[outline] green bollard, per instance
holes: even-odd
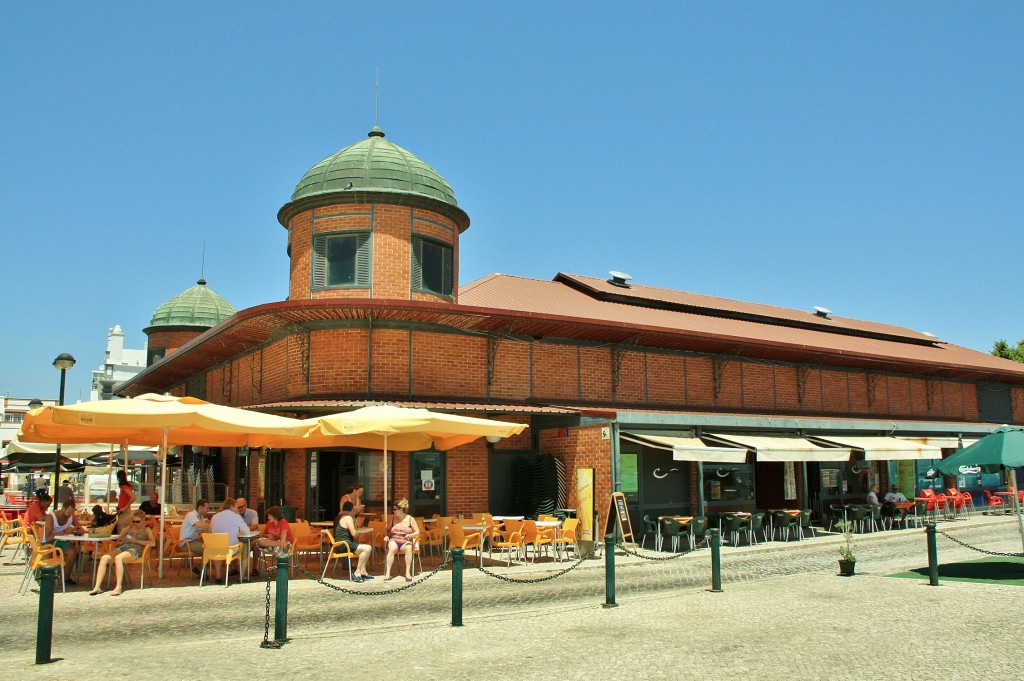
[[[936,537],[936,524],[929,521],[926,525],[929,571],[929,584],[932,586],[939,586],[938,563]]]
[[[710,528],[711,542],[712,574],[712,587],[710,591],[714,593],[722,593],[720,546],[720,532],[718,528]]]
[[[452,627],[458,627],[463,625],[462,616],[463,592],[463,573],[464,549],[460,548],[452,548]]]
[[[275,604],[275,627],[274,640],[278,643],[288,642],[287,629],[288,586],[289,580],[290,558],[288,554],[277,555],[277,565]]]
[[[35,664],[45,664],[55,661],[51,658],[53,625],[53,609],[54,587],[57,576],[57,566],[45,566],[40,569],[39,586],[39,603],[37,623],[36,657]]]
[[[606,599],[602,607],[609,608],[618,607],[615,598],[616,587],[615,580],[615,535],[605,535],[605,555]]]

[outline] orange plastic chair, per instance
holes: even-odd
[[[358,558],[358,554],[354,552],[348,542],[343,540],[335,540],[333,533],[329,530],[325,530],[325,534],[331,545],[324,567],[321,579],[325,578],[327,570],[333,559],[335,562],[335,571],[337,567],[337,560],[345,558],[347,562],[350,582],[353,577],[352,560]]]
[[[480,532],[474,532],[467,534],[460,524],[456,523],[452,523],[449,527],[449,548],[475,549],[479,558],[481,556],[482,548],[481,540],[482,536]]]
[[[491,538],[489,546],[489,557],[493,559],[493,553],[495,549],[506,551],[507,561],[507,567],[511,566],[513,551],[518,557],[522,556],[523,550],[523,539],[521,533],[517,531],[510,531],[506,529],[501,529],[495,526]]]
[[[569,518],[564,521],[559,535],[554,538],[552,543],[555,548],[556,557],[558,554],[559,547],[572,547],[575,551],[577,558],[580,556],[579,552],[577,532],[579,521],[578,519]]]
[[[240,543],[232,545],[228,545],[228,533],[203,533],[201,537],[204,547],[202,558],[202,567],[199,586],[203,585],[207,564],[213,561],[223,561],[225,565],[225,588],[229,583],[231,562],[238,562],[241,567]]]
[[[60,566],[62,590],[66,593],[64,566],[65,558],[62,550],[52,545],[43,545],[36,539],[35,534],[23,526],[22,530],[24,542],[30,547],[31,554],[27,564],[19,590],[23,595],[27,595],[32,575],[40,568],[44,566]]]
[[[534,520],[528,520],[523,522],[522,529],[522,533],[524,549],[524,558],[526,548],[532,546],[533,548],[533,562],[535,562],[538,552],[542,546],[554,546],[554,532],[550,529],[539,529]]]

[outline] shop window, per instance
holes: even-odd
[[[322,235],[314,236],[312,271],[313,289],[345,288],[349,287],[366,288],[370,287],[371,269],[371,254],[370,235],[366,233]]]
[[[704,494],[705,502],[710,506],[721,504],[742,502],[746,503],[754,501],[754,466],[750,464],[727,464],[705,463],[703,467],[704,479]]]
[[[449,246],[439,242],[414,236],[412,244],[412,287],[414,291],[422,291],[444,296],[452,296],[453,290],[453,249]]]
[[[1012,403],[1010,386],[1005,384],[982,382],[977,384],[977,393],[979,420],[985,422],[1008,423],[1013,419]]]

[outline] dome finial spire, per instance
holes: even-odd
[[[379,129],[379,81],[380,69],[378,64],[376,70],[376,77],[375,100],[375,123],[374,127]]]

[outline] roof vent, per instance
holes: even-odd
[[[921,334],[928,337],[934,339],[938,340],[938,336],[937,335],[933,333],[928,331],[920,332],[923,333]]]
[[[623,288],[631,288],[631,286],[628,282],[633,278],[628,274],[616,271],[608,271],[611,278],[606,281],[612,285]]]
[[[817,316],[824,319],[830,319],[833,312],[829,309],[824,307],[818,306],[813,306],[813,313]]]

